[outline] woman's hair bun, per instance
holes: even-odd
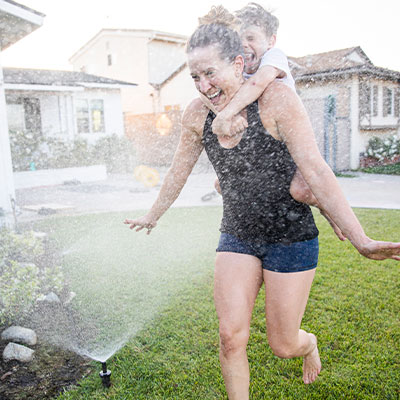
[[[223,25],[229,28],[233,29],[237,29],[240,22],[237,18],[221,5],[217,6],[213,6],[209,12],[209,13],[204,16],[199,18],[199,25],[207,25],[214,24]]]

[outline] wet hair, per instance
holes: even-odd
[[[208,14],[200,18],[198,27],[188,40],[186,51],[188,54],[197,48],[203,48],[212,45],[216,45],[219,49],[221,58],[230,62],[233,62],[238,55],[243,55],[243,51],[241,41],[237,29],[239,24],[237,19],[234,15],[230,13],[222,6],[213,6]]]
[[[242,29],[252,25],[262,28],[265,32],[268,39],[273,35],[276,34],[279,26],[279,22],[278,18],[271,14],[271,12],[266,10],[261,6],[256,3],[252,2],[243,8],[235,12],[236,17],[240,20]]]

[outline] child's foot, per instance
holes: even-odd
[[[313,350],[303,357],[303,381],[305,384],[309,384],[313,383],[316,379],[321,370],[321,363],[318,350],[316,336],[310,333],[309,334],[314,345]]]
[[[325,217],[331,226],[334,232],[341,241],[345,241],[346,239],[346,238],[340,229],[323,210],[320,209],[320,213]]]

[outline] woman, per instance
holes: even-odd
[[[400,260],[400,243],[378,242],[367,237],[341,191],[334,175],[319,153],[308,117],[299,99],[291,89],[277,82],[270,85],[260,98],[242,113],[249,126],[232,149],[222,148],[210,129],[214,116],[198,98],[185,109],[182,121],[182,135],[170,169],[166,176],[157,199],[151,209],[145,216],[124,222],[137,231],[147,228],[149,234],[159,219],[178,196],[199,156],[204,146],[217,174],[221,185],[224,211],[215,265],[214,298],[219,321],[220,343],[220,362],[229,399],[249,399],[249,370],[246,352],[251,315],[256,297],[263,282],[266,290],[266,319],[269,344],[276,355],[283,358],[303,357],[303,381],[308,384],[315,380],[321,368],[315,336],[300,329],[301,322],[314,276],[318,254],[318,234],[309,207],[295,201],[289,195],[289,186],[297,165],[314,194],[332,219],[361,254],[372,259],[390,258]],[[209,99],[218,111],[223,109],[243,83],[242,73],[244,64],[239,35],[228,26],[224,15],[217,15],[214,23],[199,26],[187,43],[188,65],[198,91]]]

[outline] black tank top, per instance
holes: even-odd
[[[319,234],[309,206],[294,200],[291,196],[289,191],[291,182],[296,170],[296,166],[285,144],[273,138],[265,129],[261,121],[258,111],[258,101],[247,106],[248,127],[238,145],[231,149],[226,149],[220,146],[216,135],[212,133],[211,124],[216,115],[210,111],[207,117],[203,132],[203,144],[220,182],[223,200],[223,216],[220,231],[232,234],[242,239],[249,240],[259,243],[290,243],[313,239]]]

